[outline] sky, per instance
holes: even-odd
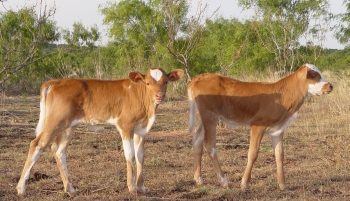
[[[100,13],[98,7],[106,4],[107,0],[86,0],[82,1],[74,0],[45,0],[50,5],[52,5],[54,1],[57,9],[53,20],[57,22],[57,26],[67,29],[67,28],[71,29],[74,22],[81,22],[84,26],[89,27],[93,25],[97,25],[104,38],[102,43],[105,43],[108,39],[106,35],[106,27],[102,25],[103,21],[103,17]],[[242,20],[251,18],[252,12],[242,12],[242,9],[238,5],[236,0],[192,0],[190,14],[195,14],[199,2],[202,1],[202,4],[208,4],[207,15],[211,15],[215,10],[219,8],[215,15],[220,15],[225,18],[237,18]],[[0,13],[10,9],[16,10],[26,5],[37,1],[34,0],[7,0],[0,4]],[[324,44],[325,47],[335,49],[343,49],[344,45],[339,44],[336,39],[332,35],[333,33],[326,33],[326,41]],[[331,12],[335,14],[346,11],[346,8],[342,4],[344,0],[329,0]]]

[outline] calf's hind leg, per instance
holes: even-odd
[[[64,186],[64,191],[68,193],[71,196],[75,196],[76,192],[71,183],[69,179],[67,166],[66,163],[66,150],[69,143],[72,137],[72,135],[76,127],[70,127],[72,128],[68,128],[60,134],[56,136],[56,138],[54,142],[51,147],[51,149],[56,160],[57,166],[59,170]]]
[[[203,180],[201,176],[201,163],[203,151],[203,147],[204,133],[203,125],[201,124],[193,138],[194,156],[194,167],[195,171],[194,174],[194,178],[195,182],[199,185],[201,185],[203,184]]]
[[[215,172],[217,176],[217,178],[222,187],[228,187],[228,182],[222,171],[220,166],[216,149],[216,126],[218,121],[213,121],[209,124],[206,124],[204,128],[204,146],[212,162],[214,169]]]
[[[25,183],[28,178],[29,178],[30,172],[32,168],[38,159],[40,155],[53,139],[54,135],[55,137],[55,132],[51,132],[45,131],[40,134],[33,140],[31,141],[30,146],[25,164],[19,181],[16,188],[18,193],[18,195],[25,195],[26,188]]]

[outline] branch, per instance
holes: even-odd
[[[12,68],[15,68],[15,70],[11,72],[6,74],[6,75],[0,82],[0,92],[4,90],[3,89],[4,85],[3,85],[10,77],[12,75],[23,68],[44,58],[54,54],[58,52],[56,51],[57,52],[52,52],[43,56],[40,57],[28,62],[25,62],[29,60],[29,57],[26,58],[25,61],[24,61],[19,65]]]

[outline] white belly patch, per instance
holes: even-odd
[[[106,121],[99,121],[94,119],[88,120],[79,119],[75,119],[71,122],[70,127],[76,126],[80,124],[86,124],[88,130],[95,132],[99,132],[99,131],[103,130],[105,125],[112,125],[116,126],[117,118],[111,118]]]

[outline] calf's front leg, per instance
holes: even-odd
[[[137,190],[142,193],[146,193],[146,191],[144,185],[143,169],[144,155],[144,137],[136,134],[135,133],[134,137],[135,157],[136,159],[137,172],[136,179]]]
[[[136,193],[137,190],[135,188],[135,179],[133,173],[133,165],[135,153],[133,140],[133,136],[131,135],[124,135],[124,133],[122,134],[122,138],[124,153],[125,157],[127,166],[127,185],[130,193]]]
[[[251,172],[254,164],[258,156],[260,143],[261,143],[261,140],[266,129],[265,127],[257,126],[252,126],[251,129],[250,142],[248,154],[248,160],[246,168],[244,174],[242,178],[241,187],[242,190],[246,190],[249,186],[249,185],[251,178]]]
[[[286,189],[284,172],[283,165],[284,154],[283,147],[282,138],[283,140],[283,133],[280,134],[280,135],[272,137],[272,142],[275,154],[277,170],[277,182],[278,180],[279,187],[281,190],[285,190]]]

